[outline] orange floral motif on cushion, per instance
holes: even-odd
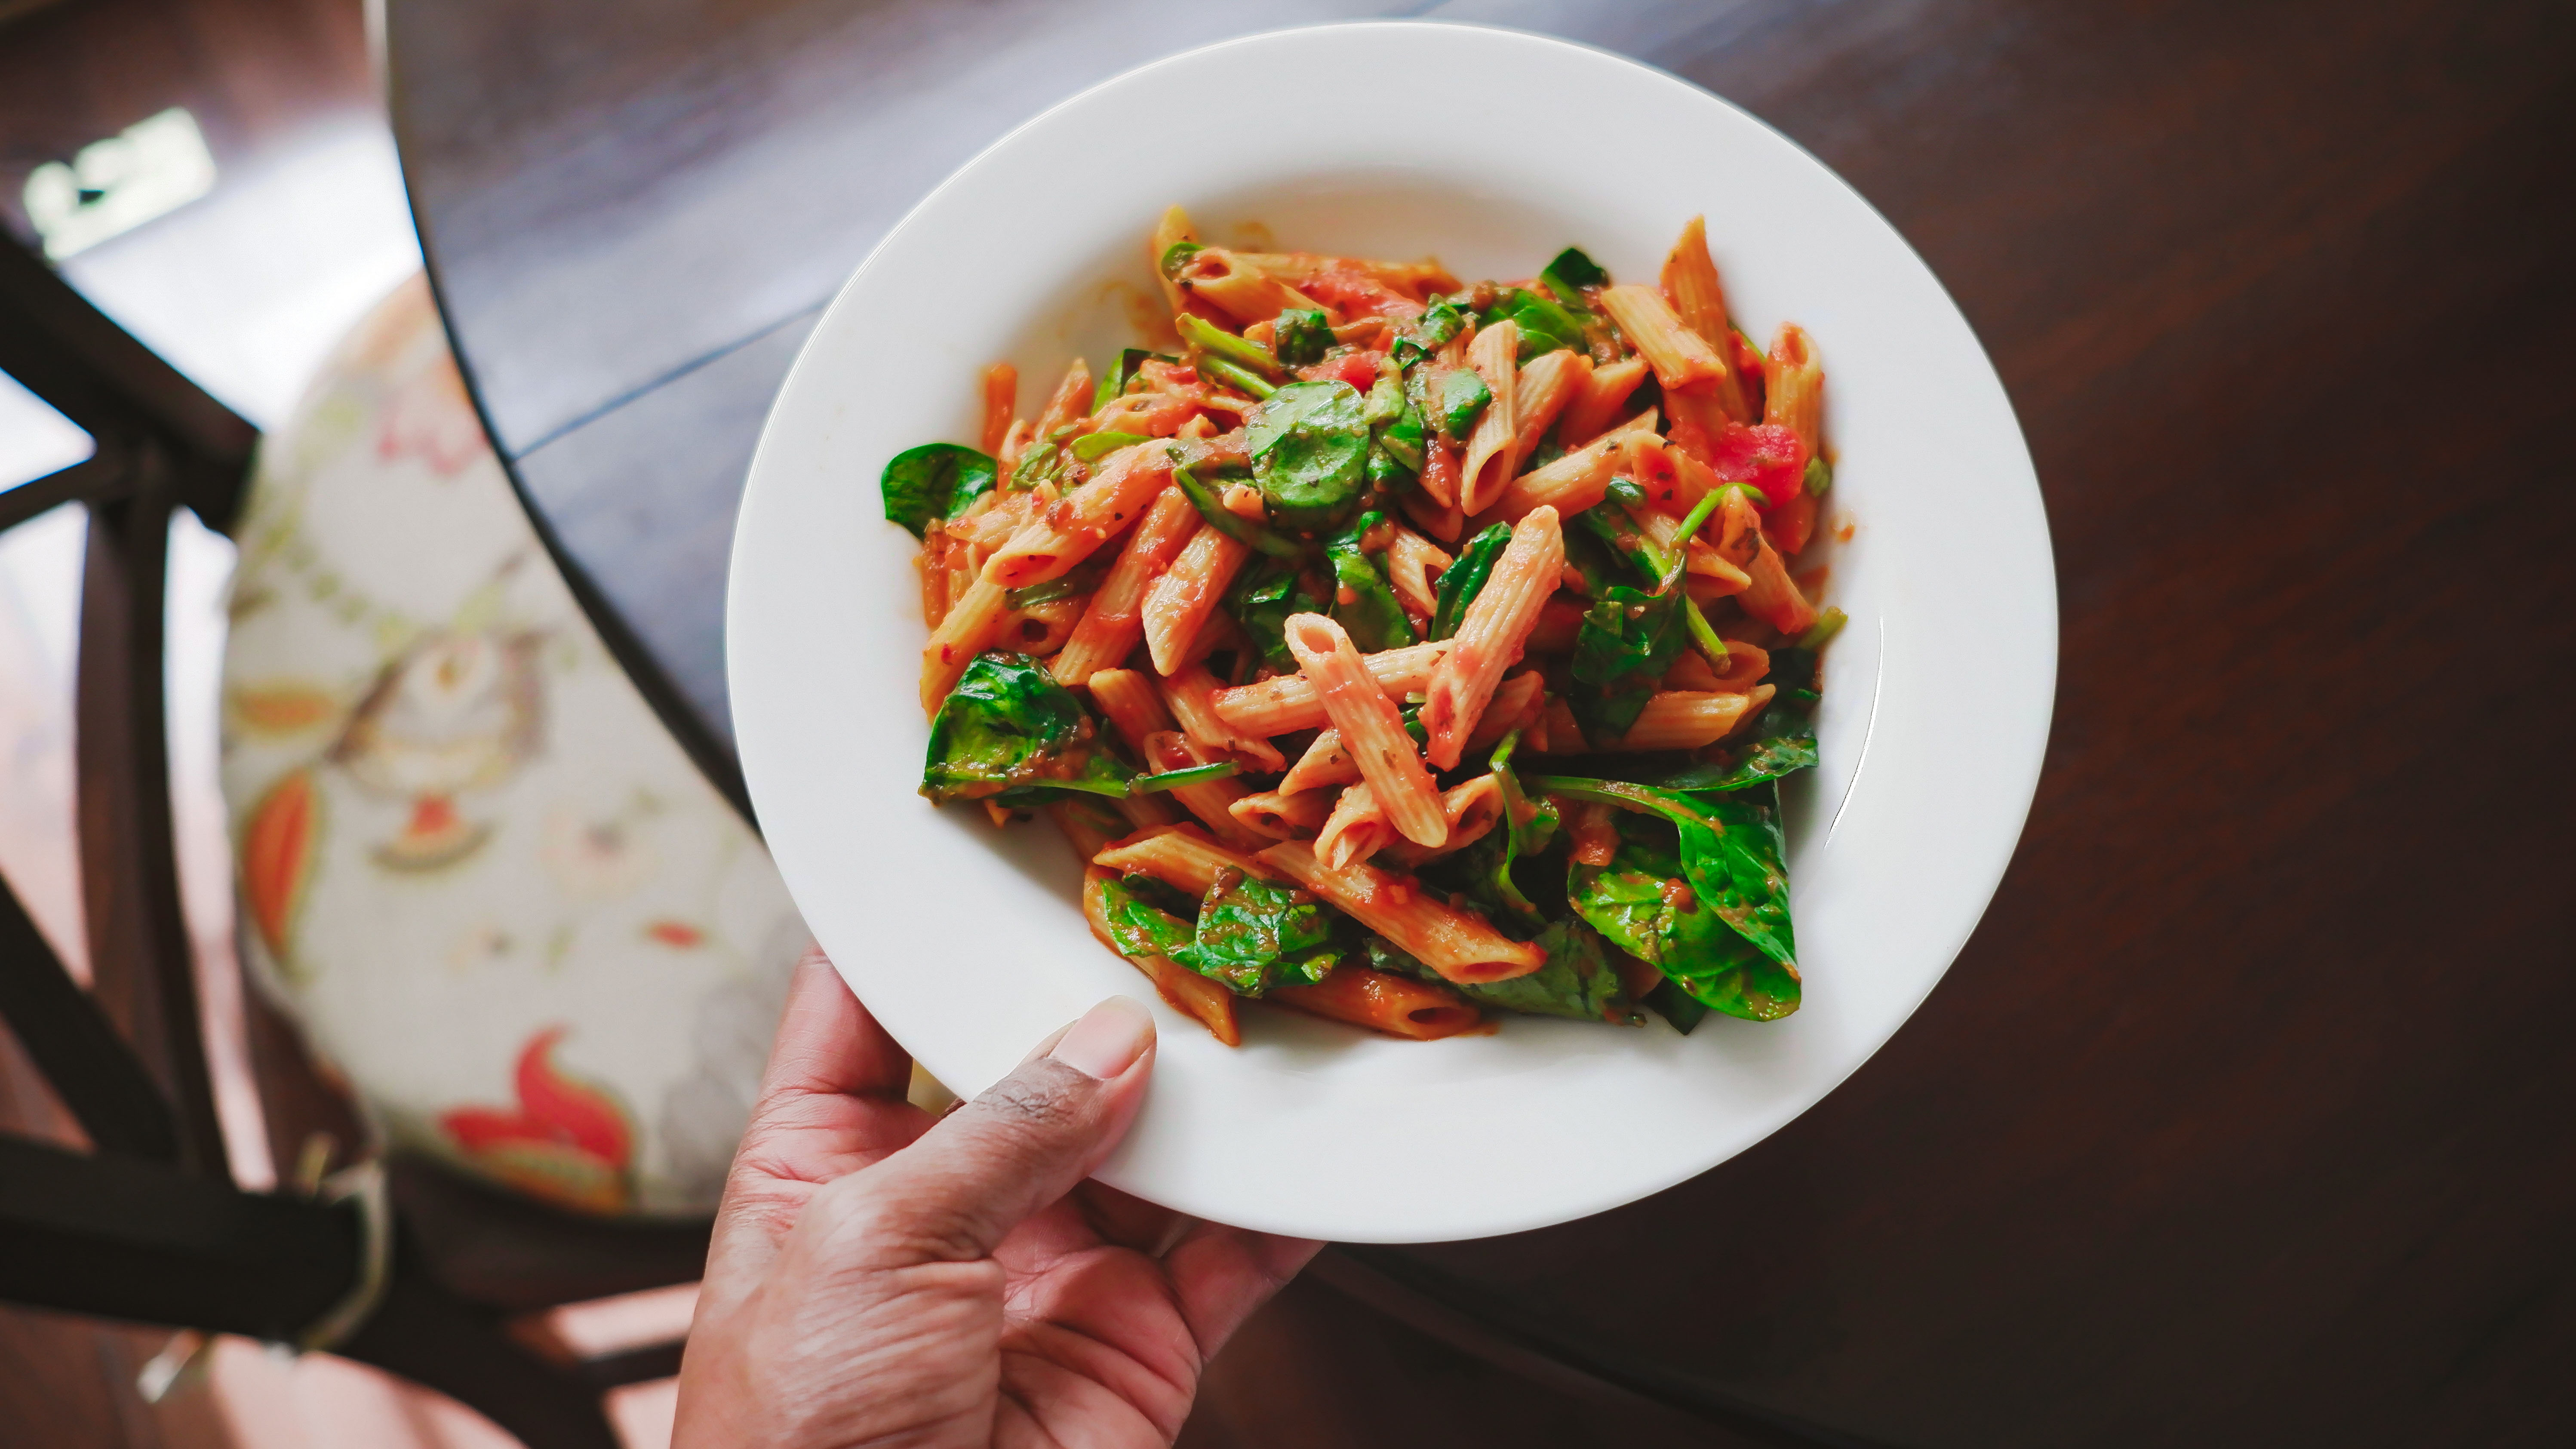
[[[631,1199],[632,1127],[616,1098],[607,1088],[560,1073],[550,1054],[567,1029],[558,1025],[540,1032],[525,1045],[515,1067],[516,1108],[462,1107],[443,1113],[438,1121],[448,1137],[483,1169],[520,1190],[565,1207],[602,1214],[623,1211]]]
[[[254,925],[273,959],[289,963],[288,937],[293,915],[309,874],[318,805],[308,772],[296,769],[279,780],[262,799],[243,828],[239,851],[239,867],[243,896]]]

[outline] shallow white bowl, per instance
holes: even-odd
[[[1073,854],[1044,823],[998,834],[974,808],[935,809],[915,795],[927,727],[914,700],[923,626],[908,535],[882,517],[875,480],[888,457],[922,441],[976,437],[981,367],[1013,360],[1031,413],[1068,361],[1146,342],[1129,318],[1158,308],[1145,237],[1166,204],[1184,203],[1210,239],[1399,258],[1436,254],[1461,277],[1526,277],[1571,242],[1626,280],[1650,280],[1681,223],[1703,212],[1735,315],[1756,338],[1793,319],[1815,335],[1828,375],[1827,439],[1840,461],[1826,519],[1853,522],[1825,592],[1853,621],[1827,658],[1821,767],[1789,790],[1788,825],[1805,1005],[1772,1025],[1713,1016],[1692,1035],[1510,1017],[1496,1034],[1412,1044],[1257,1006],[1233,1051],[1160,1003],[1161,1057],[1145,1113],[1100,1176],[1118,1187],[1191,1214],[1262,1229],[1350,1241],[1428,1241],[1525,1230],[1620,1205],[1711,1168],[1779,1128],[1854,1071],[1920,1004],[1974,927],[2011,854],[2041,765],[2055,673],[2055,586],[2040,492],[2007,398],[1966,322],[1904,239],[1823,165],[1743,112],[1676,78],[1611,55],[1532,35],[1446,24],[1388,23],[1286,31],[1212,46],[1140,68],[1053,108],[994,145],[926,198],[861,265],[809,340],[767,423],[741,511],[730,582],[728,650],[742,759],[766,837],[806,918],[857,994],[942,1082],[971,1095],[1008,1072],[1034,1042],[1105,995],[1154,993],[1084,928]]]

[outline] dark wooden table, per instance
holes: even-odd
[[[2567,1443],[2576,1433],[2576,933],[2569,720],[2576,666],[2576,11],[2560,4],[2358,3],[1526,3],[1434,9],[1553,31],[1653,60],[1748,106],[1850,178],[1926,254],[1990,347],[2029,430],[2059,549],[2064,650],[2056,734],[2021,853],[1975,938],[1916,1020],[1842,1090],[1762,1146],[1698,1180],[1610,1216],[1515,1238],[1348,1256],[1329,1280],[1488,1355],[1485,1371],[1394,1343],[1364,1357],[1307,1288],[1262,1337],[1265,1373],[1211,1396],[1240,1410],[1200,1443],[1295,1443],[1242,1424],[1333,1398],[1355,1443],[1787,1442],[1977,1446]],[[1338,13],[1330,4],[761,3],[730,7],[393,0],[395,113],[424,236],[467,369],[534,510],[719,771],[726,759],[719,606],[732,508],[766,402],[831,289],[920,192],[1013,122],[1100,77],[1199,40]],[[1628,1398],[1573,1419],[1494,1408],[1519,1376]]]

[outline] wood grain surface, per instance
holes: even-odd
[[[2021,853],[1979,931],[1920,1015],[1848,1085],[1755,1151],[1645,1204],[1543,1233],[1385,1254],[1377,1260],[1511,1331],[1623,1369],[1673,1403],[1736,1404],[1815,1427],[1815,1441],[1890,1445],[2545,1444],[2576,1437],[2576,1072],[2567,759],[2576,416],[2576,10],[2547,3],[1752,3],[1439,7],[1638,53],[1746,105],[1845,175],[1921,249],[1991,349],[2027,429],[2050,510],[2061,586],[2063,658],[2055,735]],[[433,258],[470,372],[564,548],[610,598],[655,595],[638,629],[705,713],[719,713],[720,547],[760,409],[793,348],[760,342],[810,312],[883,226],[976,142],[1093,77],[1200,37],[1314,15],[1293,6],[1190,6],[1199,29],[1103,30],[1146,4],[1033,21],[1014,3],[660,8],[625,32],[569,2],[532,27],[519,7],[391,0],[399,120]],[[1282,1375],[1334,1393],[1347,1381],[1314,1344],[1278,1348]],[[1424,1369],[1375,1392],[1474,1401],[1491,1387]],[[1391,1408],[1312,1442],[1424,1443]],[[604,459],[648,456],[691,449],[622,503]],[[1328,1333],[1301,1297],[1278,1333]]]

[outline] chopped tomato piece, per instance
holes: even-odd
[[[1778,425],[1746,426],[1729,422],[1711,447],[1710,468],[1721,481],[1749,483],[1759,490],[1774,507],[1803,493],[1806,451],[1793,429]]]
[[[1373,316],[1407,320],[1420,315],[1425,307],[1364,274],[1336,267],[1317,274],[1297,284],[1299,291],[1350,319]]]
[[[1333,356],[1299,371],[1298,377],[1309,380],[1340,380],[1365,394],[1375,385],[1381,354],[1371,350],[1358,350]]]

